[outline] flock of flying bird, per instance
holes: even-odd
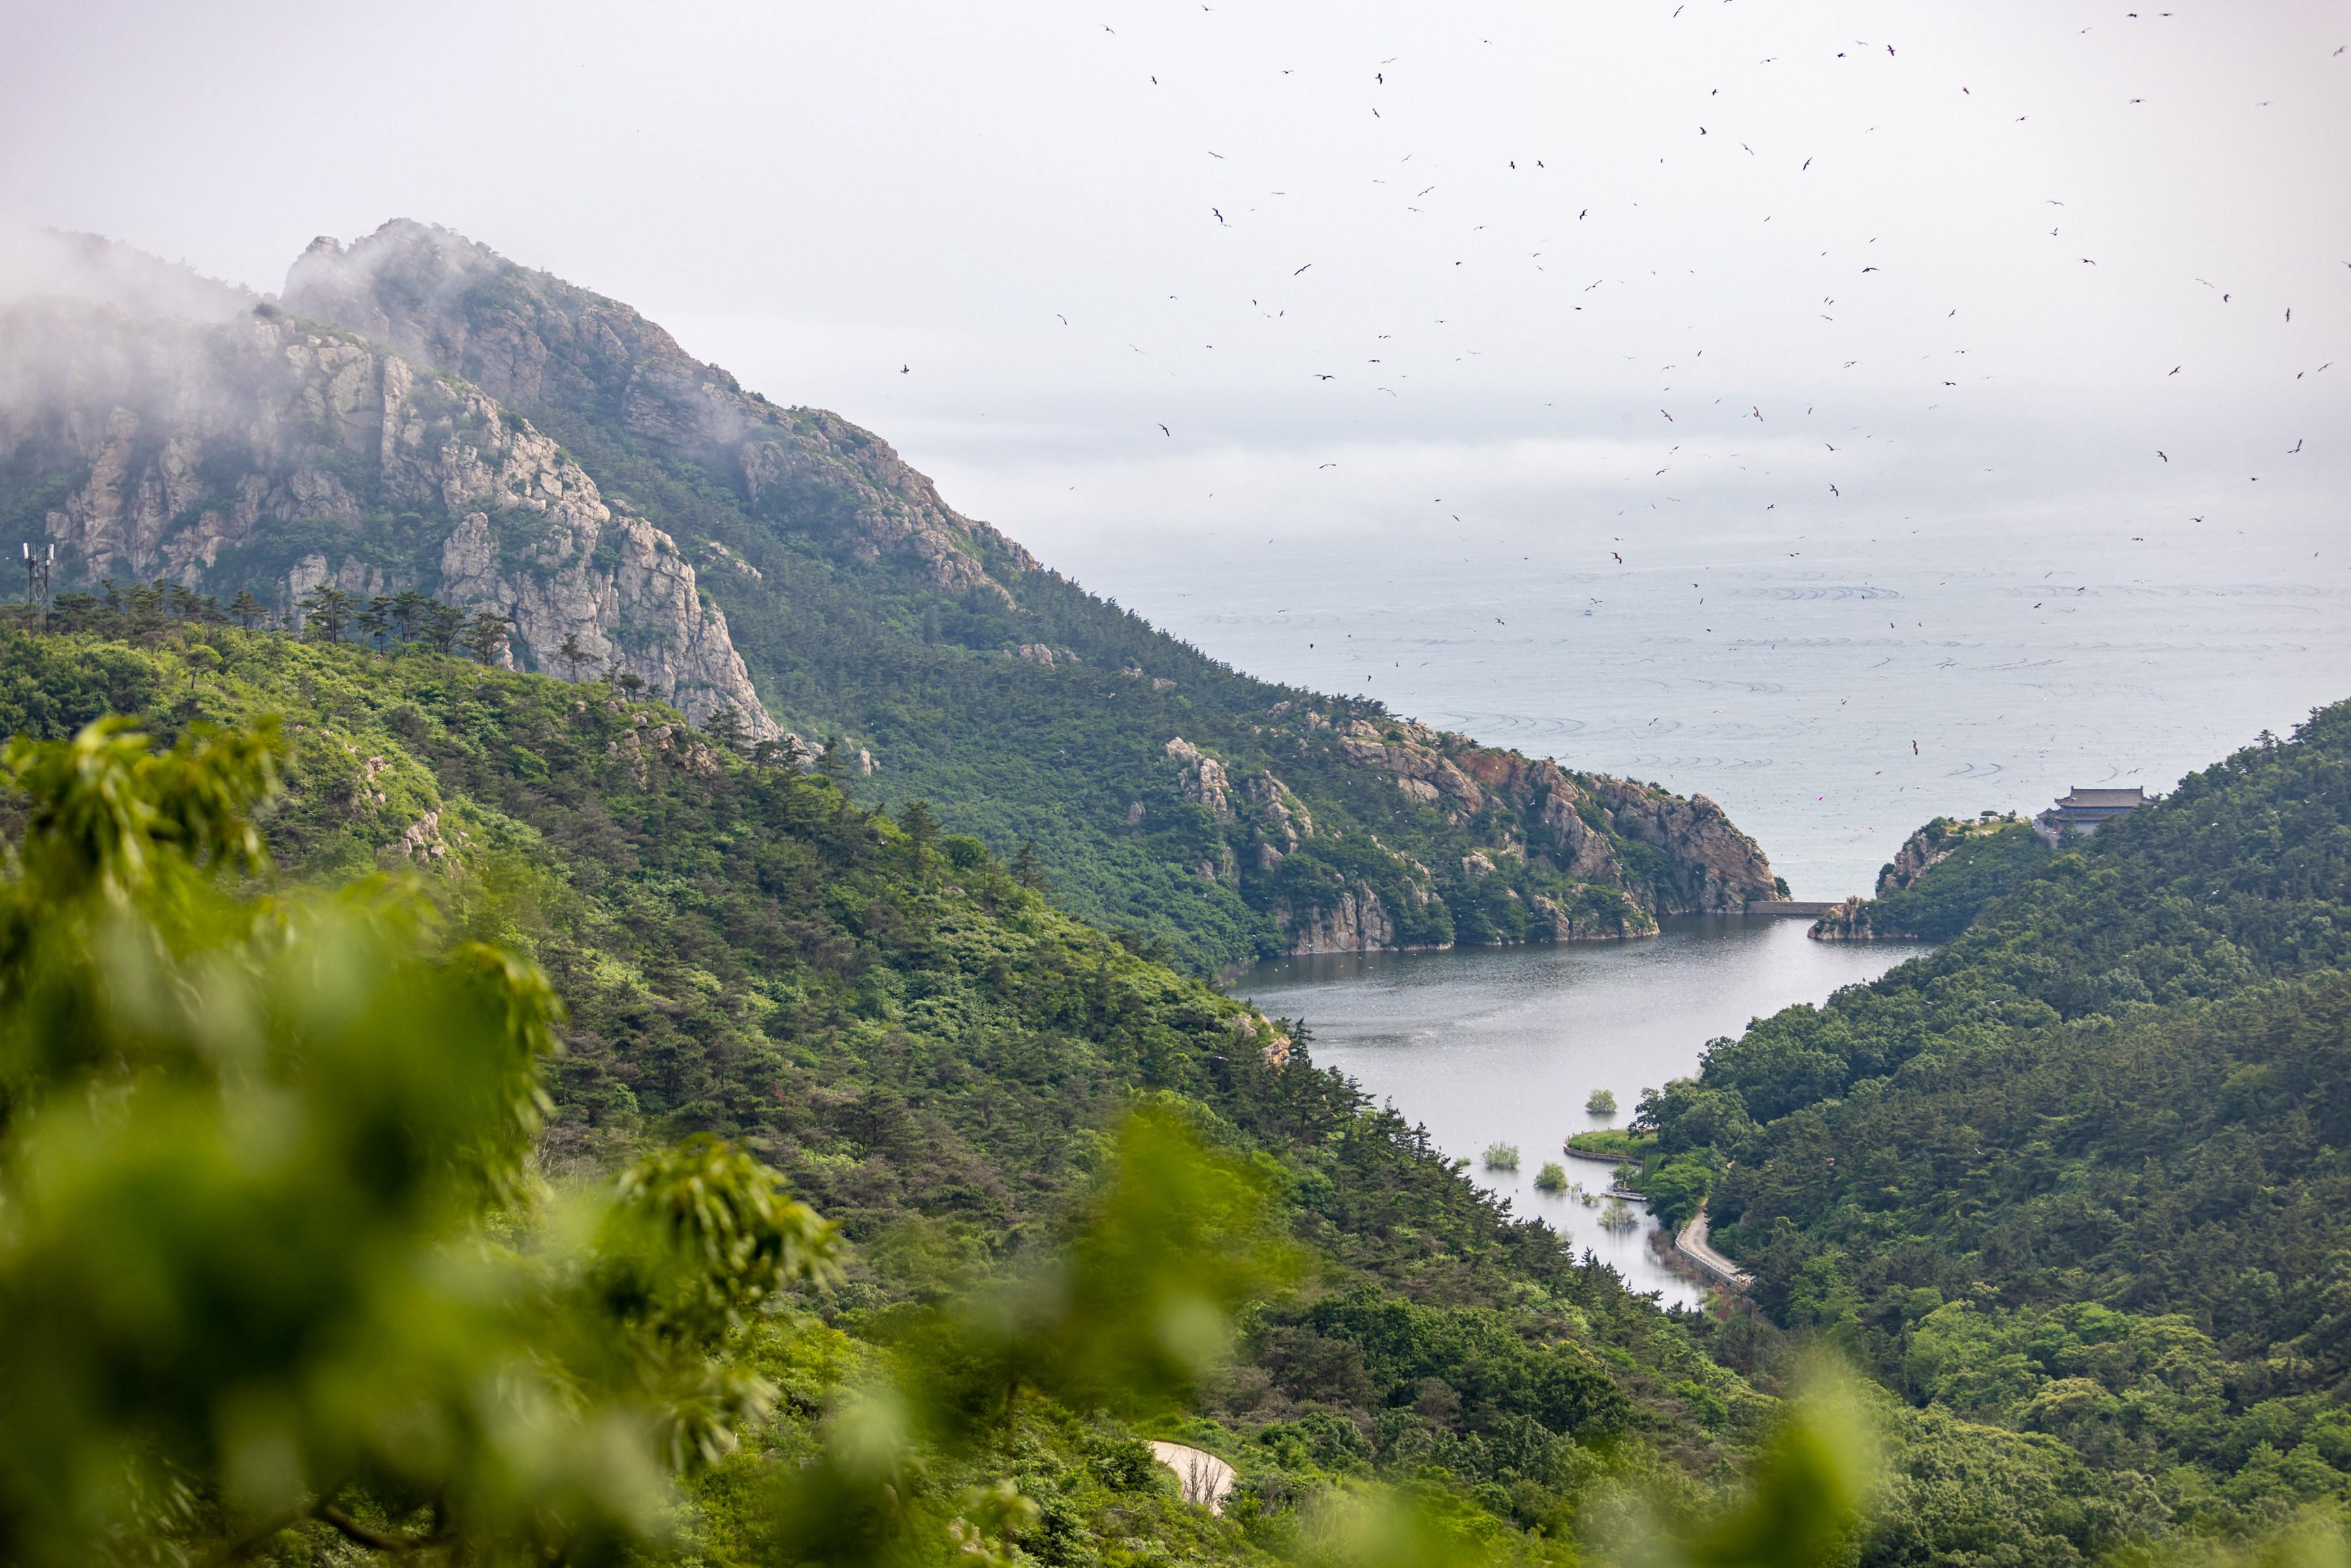
[[[1705,356],[1703,348],[1692,352],[1677,353],[1669,359],[1661,354],[1657,372],[1667,399],[1654,405],[1656,423],[1669,443],[1660,454],[1665,461],[1646,476],[1651,480],[1666,479],[1679,466],[1702,456],[1710,459],[1719,455],[1686,450],[1686,443],[1707,440],[1705,434],[1722,429],[1720,418],[1702,418],[1690,423],[1687,412],[1673,394],[1676,371],[1697,373]],[[1562,197],[1561,185],[1573,177],[1566,172],[1567,164],[1555,158],[1516,155],[1499,149],[1492,155],[1498,167],[1489,172],[1494,175],[1546,180],[1551,184],[1541,199],[1560,212],[1559,221],[1579,237],[1605,227],[1617,214],[1602,202]],[[1397,362],[1396,344],[1389,332],[1369,333],[1364,365],[1356,372],[1329,363],[1303,371],[1314,386],[1342,391],[1359,382],[1368,390],[1393,398],[1404,396],[1395,384],[1409,379],[1410,372]],[[1834,476],[1816,473],[1815,504],[1845,502],[1847,486],[1869,476],[1866,463],[1871,443],[1881,443],[1879,433],[1852,427],[1843,442],[1818,437],[1823,453],[1838,456],[1841,464],[1852,465]],[[1760,162],[1770,162],[1770,154],[1740,137],[1737,127],[1722,123],[1737,112],[1729,107],[1732,100],[1719,98],[1719,89],[1710,89],[1702,103],[1719,99],[1721,108],[1691,119],[1688,131],[1691,140],[1724,148],[1737,147],[1733,160],[1755,159]],[[1399,65],[1409,74],[1415,67],[1392,56],[1367,62],[1364,71],[1364,91],[1363,108],[1367,120],[1384,121],[1384,134],[1391,134],[1399,119],[1382,114],[1384,94],[1395,89]],[[1739,398],[1750,406],[1738,419],[1771,430],[1775,434],[1792,425],[1799,429],[1814,415],[1814,405],[1805,403],[1800,415],[1792,405],[1783,415],[1776,412],[1767,415],[1768,398]],[[1219,233],[1233,231],[1248,224],[1255,209],[1246,204],[1252,198],[1225,198],[1205,201],[1200,221]],[[1851,52],[1842,47],[1834,51],[1838,60],[1876,58],[1881,68],[1914,69],[1913,59],[1890,42],[1854,40]],[[1430,178],[1424,174],[1417,180],[1395,180],[1395,201],[1406,213],[1420,216],[1429,213],[1421,204],[1452,180],[1448,177]],[[1940,405],[1932,400],[1947,390],[1957,392],[1962,388],[1961,377],[1937,368],[1925,374],[1922,401],[1929,411]],[[2030,106],[2021,106],[2028,111],[2009,117],[1992,106],[1991,98],[1977,96],[1969,84],[1954,83],[1959,96],[1981,108],[1968,112],[2001,115],[2004,123],[2022,124],[2032,119]],[[1604,275],[1573,287],[1573,293],[1562,298],[1559,308],[1564,315],[1584,310],[1591,302],[1585,298],[1613,281]],[[1541,248],[1526,253],[1523,265],[1538,272],[1551,273],[1559,267],[1567,250],[1545,241]],[[2235,315],[2248,309],[2238,287],[2226,287],[2201,277],[2194,279],[2215,297],[2215,306]],[[1787,154],[1782,168],[1792,165],[1789,177],[1820,179],[1813,167],[1823,155],[1839,151],[1832,146],[1807,151],[1801,158]],[[1330,275],[1330,269],[1318,276],[1314,270],[1318,264],[1335,259],[1344,264],[1353,259],[1346,256],[1330,257],[1309,255],[1287,270],[1290,280]],[[1804,304],[1805,314],[1834,323],[1841,289]],[[1884,274],[1891,259],[1873,256],[1848,276],[1855,280],[1851,287],[1866,287],[1857,280]],[[2064,238],[2071,220],[2067,201],[2057,197],[2043,197],[2045,207],[2069,213],[2049,229],[2047,238]],[[1408,152],[1390,164],[1385,176],[1373,176],[1374,184],[1387,185],[1398,171],[1413,167],[1413,156]],[[2066,268],[2100,268],[2100,257],[2066,251]],[[1794,479],[1783,479],[1773,493],[1780,498],[1763,503],[1762,510],[1777,510],[1780,499],[1794,499]],[[2272,307],[2279,313],[2270,319],[2290,328],[2295,322],[2293,304],[2277,300]],[[1249,306],[1269,319],[1279,319],[1285,313],[1280,305],[1253,298]],[[2299,457],[2305,449],[2305,438],[2297,433],[2289,446],[2282,440],[2278,449],[2281,457]],[[2174,459],[2167,445],[2159,446],[2150,442],[2147,449],[2156,464],[2168,470]],[[2331,360],[2294,372],[2296,380],[2325,374],[2333,367]],[[2158,381],[2194,373],[2194,367],[2184,361],[2161,371]],[[1635,570],[1620,549],[1607,549],[1606,557],[1615,569]],[[1180,440],[1170,422],[1152,422],[1166,442]],[[1210,147],[1200,150],[1205,159],[1225,163],[1229,162],[1224,150]],[[1956,321],[1961,313],[1956,304],[1936,313],[1940,320]],[[1968,350],[1954,340],[1948,350],[1956,365]],[[1161,87],[1156,70],[1142,72],[1151,89]],[[1317,473],[1340,466],[1336,460],[1324,460],[1314,465]],[[1469,235],[1488,230],[1488,223],[1469,225],[1463,223]],[[1061,329],[1074,327],[1068,314],[1056,312]],[[1774,67],[1782,57],[1771,56],[1758,62],[1758,68]],[[1698,413],[1706,414],[1726,399],[1717,396]],[[2169,18],[2169,13],[2150,13],[2145,20],[2152,22]],[[2145,543],[2147,536],[2142,532],[2126,536],[2133,544]],[[1861,357],[1843,360],[1843,368],[1848,370],[1862,362]],[[1116,29],[1104,24],[1102,31],[1111,38],[1120,37]],[[2040,611],[2050,601],[2044,598],[2032,601],[2032,610]],[[2147,102],[2143,97],[2130,97],[2127,104],[2137,107]],[[1979,379],[1983,367],[1973,366],[1969,380]],[[1864,340],[1867,349],[1882,349],[1885,344]],[[2138,13],[2126,13],[2127,20],[2136,23],[2142,20]],[[1138,344],[1126,345],[1137,355],[1146,351]],[[1447,511],[1443,515],[1460,524],[1459,514]],[[1431,506],[1445,506],[1442,496],[1432,499]],[[1562,380],[1572,382],[1574,378],[1573,371],[1562,373]],[[1595,248],[1587,242],[1576,247],[1588,252]],[[1883,451],[1893,438],[1887,437],[1876,450]],[[1672,13],[1677,18],[1687,7],[1685,4]],[[2201,524],[2208,515],[2197,515],[2192,521]],[[1451,261],[1453,269],[1463,267],[1461,259]],[[1625,536],[1611,540],[1612,545],[1622,545]],[[2259,476],[2248,476],[2249,482],[2259,483]],[[1593,596],[1590,602],[1596,606],[1604,601]],[[1503,617],[1496,616],[1497,624],[1508,624]],[[1766,214],[1762,221],[1768,225],[1774,214]],[[1465,354],[1474,358],[1476,350],[1464,350]],[[1635,537],[1633,527],[1628,524],[1628,536]],[[1787,552],[1792,559],[1801,552],[1792,550]],[[1237,188],[1238,178],[1228,177]],[[1706,602],[1701,589],[1698,603]],[[1439,327],[1447,324],[1443,319],[1437,319]],[[910,374],[911,367],[901,367]]]
[[[1378,366],[1379,373],[1369,378],[1370,390],[1392,397],[1403,396],[1390,382],[1409,377],[1410,372],[1393,363],[1394,354],[1386,350],[1392,334],[1381,331],[1371,339],[1371,347],[1381,350],[1366,356],[1366,370]],[[1367,90],[1363,107],[1370,119],[1381,119],[1381,94],[1391,88],[1390,72],[1401,63],[1398,57],[1389,56],[1370,63],[1364,73]],[[1677,465],[1701,455],[1685,454],[1683,443],[1677,441],[1663,452],[1664,463],[1651,471],[1650,478],[1664,478],[1676,470]],[[1526,158],[1523,171],[1520,158],[1498,151],[1494,157],[1508,172],[1550,173],[1549,162],[1543,158]],[[1903,55],[1894,43],[1886,41],[1854,40],[1852,48],[1875,56],[1881,51],[1885,61],[1904,61]],[[1234,217],[1227,212],[1230,201],[1213,201],[1207,204],[1203,220],[1219,229],[1235,228]],[[1407,212],[1419,213],[1424,210],[1415,204],[1447,183],[1440,178],[1420,185],[1402,203]],[[1340,368],[1321,368],[1306,372],[1316,384],[1328,385],[1346,379]],[[1846,492],[1835,478],[1823,476],[1818,479],[1821,493],[1830,501],[1843,500]],[[2206,279],[2195,279],[2218,297],[2220,306],[2233,305],[2237,289],[2224,289]],[[1938,372],[1928,377],[1931,392],[1960,388],[1961,381]],[[1694,121],[1691,128],[1697,138],[1720,139],[1723,128],[1719,125]],[[1740,417],[1754,421],[1760,426],[1770,424],[1760,400],[1743,399],[1750,403],[1747,413]],[[1321,258],[1306,257],[1289,272],[1292,279],[1306,276]],[[1588,224],[1595,208],[1593,204],[1576,204],[1573,224]],[[1800,175],[1812,170],[1818,155],[1817,151],[1793,162]],[[1661,406],[1656,412],[1668,428],[1678,425],[1673,408]],[[1747,157],[1761,157],[1751,144],[1734,136],[1728,137]],[[1172,424],[1165,421],[1154,421],[1163,438],[1172,441],[1177,438]],[[1874,261],[1858,268],[1855,277],[1883,272],[1883,264]],[[2304,451],[2304,438],[2297,435],[2292,447],[2280,447],[2283,455],[2298,455]],[[1548,246],[1545,250],[1531,252],[1529,264],[1543,271]],[[1609,281],[1604,275],[1583,286],[1580,294],[1590,294]],[[2332,361],[2320,363],[2315,369],[2297,371],[2297,377],[2323,374],[2332,367]],[[1249,304],[1270,319],[1278,319],[1286,312],[1279,308],[1265,309],[1253,298]],[[2172,458],[2168,451],[2149,445],[2157,462],[2168,466]],[[1686,363],[1677,360],[1661,365],[1659,374],[1667,377]],[[1958,92],[1976,102],[1988,102],[1974,96],[1971,86],[1959,82]],[[1227,154],[1213,147],[1202,150],[1206,158],[1224,162]],[[2283,322],[2290,325],[2294,316],[2290,304],[2280,304]],[[1156,70],[1145,70],[1143,77],[1154,88],[1160,86]],[[1120,37],[1117,27],[1100,23],[1103,34],[1113,40]],[[1775,54],[1758,61],[1758,68],[1772,66],[1782,57]],[[1066,312],[1053,313],[1063,329],[1073,326]],[[2146,22],[2168,20],[2172,13],[2147,13]],[[1854,430],[1862,444],[1877,440],[1876,434]],[[2079,266],[2097,267],[2097,257],[2084,256],[2076,258]],[[1821,444],[1825,453],[1835,454],[1840,450],[1834,442],[1823,440]],[[2049,206],[2064,208],[2066,202],[2054,197],[2043,199]],[[1336,461],[1324,461],[1315,465],[1318,471],[1338,467]],[[2164,375],[2179,376],[2187,366],[2176,363]],[[2014,116],[2011,122],[2022,123],[2032,119],[2030,111]],[[1946,319],[1956,319],[1959,312],[1955,305],[1943,313]],[[1686,361],[1693,365],[1705,356],[1701,348]],[[2127,12],[2124,19],[2132,22],[2142,21],[2139,12]],[[1823,296],[1820,303],[1834,308],[1835,295]],[[1812,312],[1832,322],[1837,319],[1823,309]],[[1834,50],[1837,59],[1848,59],[1849,50],[1841,47]],[[1410,165],[1413,154],[1406,152],[1395,166]],[[1677,19],[1687,7],[1687,4],[1677,6],[1671,15]],[[1844,368],[1850,369],[1862,361],[1858,358],[1844,361]],[[1470,234],[1484,230],[1489,225],[1480,223],[1470,226]],[[1953,356],[1964,356],[1968,350],[1961,346],[1951,349]],[[1145,352],[1140,345],[1131,343],[1126,346],[1137,354]],[[911,363],[901,366],[901,374],[913,374]],[[1719,88],[1708,89],[1708,99],[1719,98]],[[2132,106],[2145,103],[2144,97],[2130,97]],[[2053,238],[2060,234],[2062,225],[2049,230]],[[1568,307],[1573,311],[1585,308],[1580,302]],[[1766,503],[1764,509],[1777,509],[1777,501]],[[1807,405],[1803,416],[1809,418],[1814,411]],[[1217,8],[1203,5],[1201,12],[1212,12]],[[1926,405],[1929,411],[1940,405],[1930,402]],[[1477,350],[1466,350],[1468,357],[1476,357]],[[1291,69],[1282,69],[1282,76],[1292,75]],[[1480,43],[1490,46],[1491,39],[1479,39]],[[1459,268],[1462,261],[1457,260],[1451,265]],[[1664,389],[1670,393],[1673,389],[1669,382]],[[1375,176],[1374,183],[1386,183]],[[1853,473],[1844,476],[1850,483]],[[1437,325],[1447,324],[1439,318]]]

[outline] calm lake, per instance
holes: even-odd
[[[1598,1223],[1602,1209],[1533,1187],[1543,1161],[1562,1158],[1570,1178],[1598,1195],[1609,1186],[1609,1166],[1561,1155],[1568,1134],[1629,1119],[1643,1089],[1693,1071],[1708,1041],[1795,1002],[1816,1002],[1928,950],[1922,943],[1830,944],[1811,941],[1802,919],[1690,916],[1671,919],[1659,937],[1627,942],[1298,957],[1253,968],[1230,988],[1274,1017],[1302,1018],[1311,1030],[1313,1060],[1342,1071],[1426,1130],[1447,1155],[1477,1159],[1496,1140],[1520,1146],[1518,1171],[1471,1170],[1479,1184],[1510,1200],[1516,1214],[1541,1218],[1619,1270],[1635,1291],[1658,1291],[1666,1302],[1695,1302],[1699,1291],[1652,1252],[1646,1214],[1640,1229],[1612,1234]],[[1614,1119],[1586,1115],[1585,1099],[1601,1087],[1614,1092],[1620,1108]]]

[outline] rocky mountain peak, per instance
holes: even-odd
[[[690,357],[666,330],[624,304],[516,263],[452,231],[402,218],[348,246],[320,238],[290,268],[283,298],[287,310],[354,330],[473,382],[562,435],[565,417],[601,423],[704,465],[739,496],[751,514],[784,531],[811,536],[851,559],[911,569],[931,586],[953,592],[980,591],[1009,604],[1011,595],[989,570],[1033,571],[1038,564],[1021,547],[946,507],[930,480],[904,464],[884,440],[824,410],[781,407],[746,391],[730,372]]]
[[[474,386],[417,368],[372,343],[262,312],[217,322],[140,315],[110,301],[40,299],[0,314],[0,468],[33,478],[40,528],[59,546],[60,586],[165,578],[224,598],[244,588],[298,624],[302,596],[326,582],[361,597],[419,587],[468,610],[493,609],[514,623],[509,662],[576,675],[617,665],[699,720],[730,708],[754,739],[782,734],[761,705],[720,610],[704,600],[695,571],[668,534],[601,495],[594,480],[550,438]]]

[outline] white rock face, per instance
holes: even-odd
[[[1010,593],[989,574],[984,556],[1017,574],[1038,570],[1034,558],[993,529],[946,507],[930,480],[904,464],[886,442],[821,409],[780,409],[743,391],[729,373],[688,356],[668,332],[627,305],[513,262],[460,234],[408,220],[395,220],[347,246],[323,235],[290,268],[283,295],[287,309],[357,330],[415,361],[459,375],[511,405],[609,412],[632,434],[708,466],[738,486],[754,514],[786,521],[859,562],[893,561],[947,593],[977,592],[1009,605]]]
[[[1169,739],[1165,747],[1165,754],[1181,768],[1179,793],[1184,800],[1205,806],[1218,821],[1228,821],[1232,816],[1228,779],[1223,763],[1179,737]]]
[[[1229,1463],[1200,1448],[1155,1439],[1149,1444],[1155,1458],[1176,1475],[1184,1501],[1207,1507],[1212,1513],[1220,1513],[1223,1503],[1235,1483],[1235,1473]]]
[[[202,591],[233,594],[264,564],[277,572],[278,609],[290,618],[301,595],[328,581],[360,596],[413,587],[469,610],[493,609],[515,620],[514,664],[569,674],[558,654],[569,636],[601,666],[616,653],[648,687],[700,722],[731,706],[752,740],[781,736],[758,698],[719,610],[703,602],[694,570],[668,535],[602,499],[594,482],[549,439],[476,389],[339,335],[253,316],[214,325],[142,318],[109,308],[49,304],[0,317],[0,354],[17,372],[0,382],[0,463],[20,461],[70,486],[46,522],[61,552],[60,585],[163,576]],[[298,534],[313,547],[288,561],[283,541]]]
[[[1276,898],[1270,913],[1276,924],[1289,938],[1290,953],[1301,955],[1385,949],[1396,945],[1397,935],[1392,915],[1377,894],[1367,885],[1359,883],[1333,894],[1326,894],[1319,906],[1299,911],[1288,898]]]

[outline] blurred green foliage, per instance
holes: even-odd
[[[915,857],[906,833],[822,780],[750,765],[620,694],[458,664],[219,632],[126,654],[162,747],[114,723],[18,746],[0,983],[0,1557],[22,1561],[655,1560],[715,1563],[1712,1561],[1727,1509],[1836,1517],[1772,1536],[1762,1562],[1934,1562],[2000,1548],[2020,1563],[2183,1547],[2182,1517],[2239,1531],[2240,1504],[2193,1516],[2113,1486],[2053,1437],[1870,1405],[1881,1468],[1830,1488],[1818,1466],[1741,1480],[1794,1420],[1767,1391],[1796,1385],[1795,1340],[1748,1315],[1665,1314],[1481,1198],[1426,1138],[1311,1065],[1300,1030],[1286,1066],[1255,1050],[1270,1023],[1063,918],[967,840]],[[2335,1427],[2297,1406],[2271,1421],[2242,1469],[2293,1480],[2340,1447]],[[1180,1500],[1144,1436],[1206,1447],[1238,1472],[1221,1515]],[[1869,1303],[1829,1266],[1814,1270],[1809,1334],[1852,1342]],[[106,644],[0,644],[0,672],[68,673]],[[838,1230],[784,1189],[838,1197]],[[505,760],[526,739],[545,776]]]

